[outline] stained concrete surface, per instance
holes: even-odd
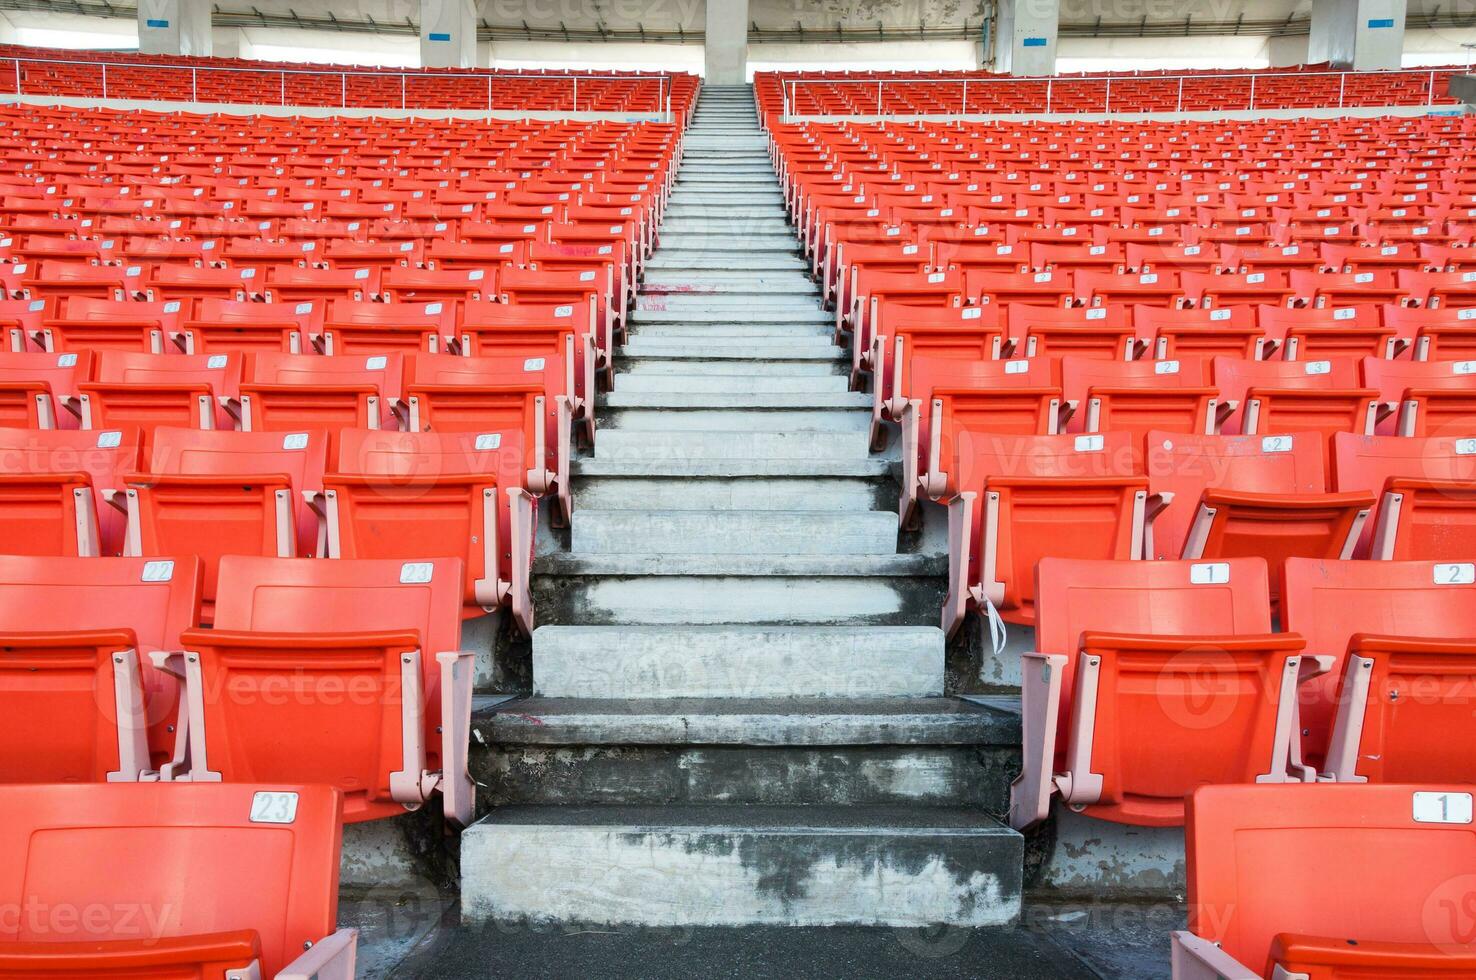
[[[453,897],[429,887],[400,886],[343,903],[340,923],[364,928],[359,975],[367,980],[445,980],[550,977],[724,980],[728,978],[782,978],[786,980],[892,978],[1017,980],[1168,980],[1168,932],[1183,925],[1184,909],[1176,903],[1027,904],[1019,927],[1007,929],[774,928],[668,929],[494,924],[465,928],[458,923]]]

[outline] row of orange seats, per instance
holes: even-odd
[[[1185,70],[1099,74],[1062,74],[1047,78],[1022,78],[979,71],[910,72],[759,72],[753,82],[762,114],[774,117],[786,109],[797,115],[954,114],[968,112],[1032,113],[1037,112],[1131,113],[1343,106],[1398,106],[1454,103],[1447,84],[1464,69],[1445,66],[1403,71],[1346,71],[1324,64],[1253,70]]]
[[[0,620],[9,642],[0,699],[10,720],[0,756],[4,784],[134,781],[328,783],[342,791],[343,819],[353,822],[394,816],[443,796],[447,817],[465,826],[473,814],[475,785],[467,774],[473,655],[461,649],[463,564],[456,558],[314,560],[230,555],[218,559],[218,593],[209,630],[201,628],[203,564],[193,556],[90,558],[0,555]],[[84,666],[86,681],[63,683]],[[37,684],[37,674],[55,677],[50,685]]]
[[[27,94],[89,98],[107,97],[274,105],[343,106],[366,108],[455,108],[544,111],[662,112],[668,107],[682,118],[693,109],[701,82],[694,74],[608,71],[404,68],[388,70],[379,67],[248,60],[234,58],[156,55],[132,52],[64,50],[0,44],[0,60],[8,69],[0,74],[0,90]]]
[[[1358,561],[1295,557],[1269,564],[1261,557],[1225,556],[1214,559],[1128,562],[1048,556],[1035,571],[1039,591],[1035,651],[1022,655],[1023,771],[1012,785],[1010,822],[1021,829],[1045,819],[1053,798],[1095,817],[1140,826],[1183,825],[1186,799],[1200,785],[1304,782],[1449,783],[1467,779],[1472,756],[1461,735],[1473,726],[1464,688],[1472,672],[1471,630],[1476,624],[1476,566],[1469,561]],[[1422,692],[1408,701],[1388,695],[1416,678]]]

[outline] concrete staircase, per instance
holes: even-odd
[[[493,810],[462,837],[463,918],[673,926],[777,924],[990,925],[1011,921],[1020,907],[1022,840],[986,814],[1001,811],[1009,774],[986,748],[1016,739],[1014,717],[944,695],[945,643],[937,623],[945,558],[926,540],[898,549],[894,465],[867,452],[867,396],[847,391],[846,367],[786,219],[749,86],[705,87],[685,142],[683,164],[618,364],[614,391],[603,400],[596,451],[575,463],[575,508],[567,550],[539,558],[535,586],[540,622],[531,644],[533,696],[476,713],[476,775]]]

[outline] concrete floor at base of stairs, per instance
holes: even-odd
[[[1168,933],[1184,926],[1182,904],[1026,902],[1020,926],[1002,929],[784,928],[649,928],[506,923],[460,926],[453,895],[423,883],[345,892],[338,925],[361,928],[359,976],[362,980],[489,980],[526,977],[635,978],[662,980],[746,978],[916,978],[1004,980],[1169,980]]]

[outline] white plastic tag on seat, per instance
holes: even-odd
[[[181,304],[177,301],[166,302],[164,306],[164,312],[170,314],[180,312]]]
[[[1101,320],[1105,319],[1108,312],[1106,308],[1097,307],[1095,308],[1090,308],[1085,311],[1085,319],[1090,320]]]
[[[1432,792],[1415,791],[1412,796],[1412,817],[1415,822],[1424,823],[1455,824],[1471,824],[1473,817],[1473,797],[1468,793]]]
[[[1076,452],[1099,452],[1103,450],[1105,443],[1104,436],[1100,434],[1078,435],[1074,442],[1074,448]]]
[[[1454,448],[1457,455],[1476,455],[1476,438],[1464,438],[1456,440]]]
[[[426,584],[432,581],[433,567],[432,562],[408,562],[402,564],[399,578],[400,584]]]
[[[311,302],[307,302],[305,303],[300,303],[296,305],[294,311],[296,315],[302,315],[311,314],[313,307]]]
[[[384,370],[387,365],[387,356],[381,355],[366,358],[365,365],[365,370]]]
[[[1263,437],[1261,445],[1261,451],[1267,454],[1291,452],[1294,444],[1294,437],[1290,435],[1276,435]]]
[[[121,444],[121,431],[115,430],[106,430],[98,433],[96,444],[97,448],[118,448]]]
[[[1212,321],[1222,321],[1231,319],[1231,309],[1217,309],[1210,311],[1209,319]]]
[[[1213,562],[1209,563],[1196,563],[1190,566],[1190,583],[1194,585],[1215,585],[1228,584],[1230,580],[1230,564],[1223,562]]]
[[[1322,360],[1305,362],[1304,373],[1308,375],[1325,375],[1330,373],[1331,369],[1331,361]]]
[[[982,315],[982,308],[978,307],[967,307],[960,310],[960,318],[964,320],[979,319]]]
[[[501,437],[501,433],[484,433],[476,435],[475,444],[475,449],[479,451],[485,451],[500,449]]]
[[[1433,585],[1469,585],[1476,584],[1476,564],[1470,563],[1441,563],[1434,566]]]
[[[174,565],[174,560],[152,560],[145,563],[141,575],[141,581],[148,583],[168,582],[172,580]]]
[[[210,355],[207,360],[207,368],[214,370],[221,369],[225,367],[228,361],[227,355],[222,354]]]
[[[1180,373],[1180,362],[1177,360],[1164,360],[1156,362],[1154,366],[1156,375],[1170,375]]]
[[[1011,360],[1005,362],[1004,369],[1006,374],[1020,374],[1027,373],[1029,369],[1029,361],[1025,360]]]
[[[288,825],[295,822],[299,796],[293,792],[280,792],[258,791],[253,796],[249,820],[253,823]]]
[[[65,353],[58,356],[57,363],[57,367],[74,367],[77,362],[77,355],[74,353]]]

